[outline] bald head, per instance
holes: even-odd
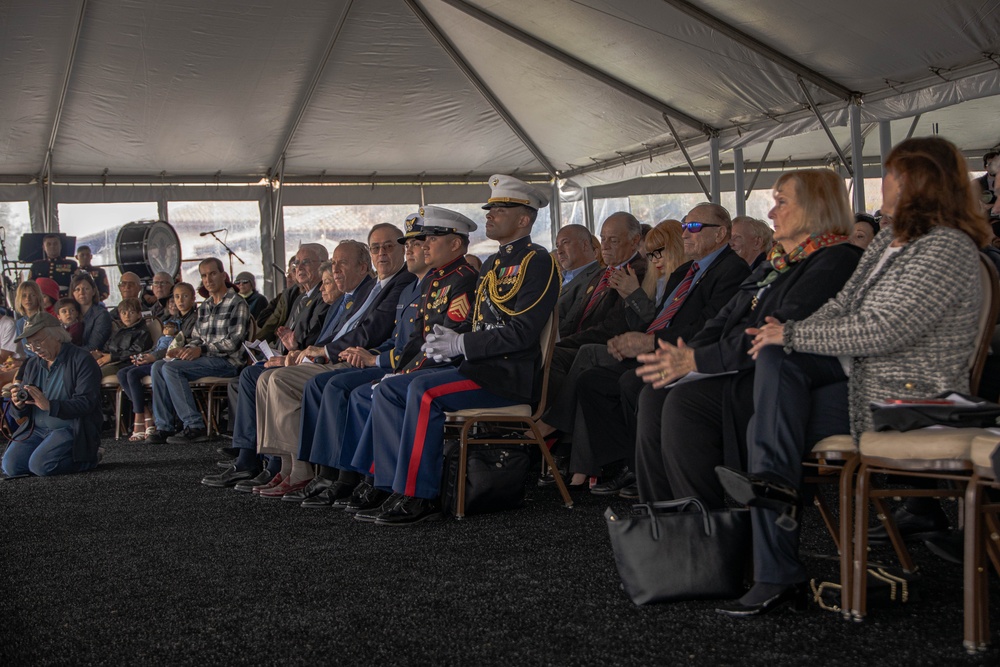
[[[572,224],[563,227],[559,230],[556,240],[556,258],[564,272],[573,270],[590,263],[597,258],[591,242],[593,236],[585,226],[577,224]]]
[[[139,296],[141,285],[138,275],[132,272],[124,272],[121,276],[119,283],[119,288],[121,299],[132,298],[136,298]]]

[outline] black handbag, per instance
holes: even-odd
[[[635,505],[631,516],[619,517],[608,507],[605,515],[617,567],[625,592],[636,605],[658,602],[738,597],[745,591],[744,580],[750,556],[751,538],[750,512],[746,509],[707,510],[697,497],[678,500]]]
[[[465,493],[465,515],[514,509],[522,506],[525,498],[531,465],[529,453],[523,445],[501,443],[477,444],[469,447]],[[459,441],[447,440],[444,446],[444,467],[441,500],[444,510],[454,515],[457,509],[457,486],[459,470]]]

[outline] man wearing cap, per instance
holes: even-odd
[[[268,305],[268,301],[266,297],[255,289],[255,278],[253,274],[249,272],[240,272],[234,281],[234,285],[238,292],[247,302],[251,317],[257,322],[260,315]]]
[[[314,429],[302,428],[298,458],[320,465],[329,478],[317,483],[321,488],[310,489],[321,496],[311,500],[303,493],[304,507],[327,506],[358,491],[346,505],[349,513],[380,506],[390,493],[374,489],[370,479],[359,485],[361,475],[369,475],[373,460],[373,448],[370,436],[363,436],[371,408],[371,382],[380,380],[391,373],[407,375],[450,366],[447,362],[428,359],[421,349],[427,335],[437,326],[465,332],[478,277],[465,258],[469,243],[469,234],[478,227],[473,221],[456,212],[436,206],[426,206],[420,210],[422,224],[408,231],[407,236],[418,245],[425,273],[416,289],[415,307],[408,305],[403,310],[416,310],[397,324],[397,330],[388,359],[384,358],[382,366],[349,373],[338,373],[324,385],[319,378],[307,385],[304,398],[303,416],[316,414]],[[329,481],[338,469],[335,485]],[[371,364],[372,358],[355,360]]]
[[[42,239],[44,258],[32,263],[29,273],[29,279],[34,280],[40,277],[50,278],[56,282],[59,287],[59,297],[68,296],[73,275],[78,271],[78,264],[73,260],[64,258],[62,246],[62,236],[58,234],[45,234]]]
[[[3,473],[9,477],[33,475],[42,476],[80,472],[94,468],[98,464],[101,422],[100,393],[101,371],[93,357],[85,349],[72,345],[68,333],[54,316],[41,312],[31,317],[18,337],[35,355],[28,358],[24,364],[21,385],[15,385],[11,394],[12,416],[27,417],[15,433],[2,459]],[[19,387],[25,389],[30,397],[26,401],[17,395]]]
[[[244,352],[242,346],[248,331],[249,314],[245,301],[231,288],[221,260],[213,257],[200,261],[199,268],[202,284],[209,295],[198,309],[197,321],[185,346],[168,351],[165,359],[154,362],[151,371],[153,398],[153,413],[157,432],[147,438],[148,443],[186,444],[192,442],[202,442],[208,439],[206,426],[192,394],[189,382],[205,376],[234,377],[244,365]],[[183,423],[183,432],[174,435],[175,416]]]
[[[443,460],[444,412],[472,408],[485,408],[537,402],[540,396],[543,329],[555,310],[560,284],[556,263],[545,248],[531,243],[530,232],[540,208],[549,204],[546,193],[511,176],[495,175],[488,180],[493,192],[486,206],[486,235],[499,243],[498,252],[485,261],[470,314],[471,331],[462,334],[437,326],[422,348],[428,359],[461,362],[458,368],[387,377],[376,387],[372,400],[372,434],[375,451],[375,486],[389,486],[394,493],[381,506],[370,511],[374,516],[355,514],[356,518],[371,520],[380,525],[405,525],[442,518],[439,500]]]
[[[264,497],[279,497],[305,487],[313,477],[311,468],[296,461],[302,389],[307,381],[340,365],[342,352],[350,347],[376,347],[392,334],[399,294],[416,278],[405,269],[402,247],[395,240],[404,233],[391,223],[380,223],[371,229],[368,239],[371,263],[365,260],[367,267],[374,264],[377,280],[364,276],[364,294],[357,288],[351,291],[341,277],[345,296],[344,305],[336,321],[327,320],[318,340],[314,344],[287,355],[285,367],[261,376],[256,384],[254,400],[256,421],[236,419],[233,446],[241,450],[236,463],[225,473],[204,478],[203,483],[212,486],[228,486],[247,481],[240,489],[246,490],[252,481],[271,485]],[[262,471],[255,456],[249,454],[255,452],[272,455],[282,460],[281,468]],[[340,243],[334,254],[335,264],[351,259],[345,251],[365,246],[357,242]],[[333,277],[344,276],[343,267],[334,266]],[[326,363],[303,363],[307,359],[318,360]],[[241,395],[240,406],[246,397]]]

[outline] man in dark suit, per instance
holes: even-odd
[[[576,224],[563,226],[558,232],[555,251],[557,260],[562,270],[562,285],[558,302],[559,328],[560,337],[565,338],[576,332],[585,307],[588,301],[587,288],[593,284],[597,275],[603,270],[593,249],[591,232],[584,226]]]
[[[546,415],[546,423],[553,429],[573,433],[573,449],[570,470],[578,477],[570,482],[581,483],[584,476],[604,473],[604,481],[613,483],[594,488],[613,494],[633,482],[634,459],[635,405],[643,384],[634,374],[636,355],[654,350],[657,339],[673,342],[691,337],[726,304],[749,273],[749,267],[728,245],[731,229],[731,220],[725,208],[712,204],[701,204],[686,215],[682,236],[686,255],[691,260],[677,268],[669,278],[657,314],[644,331],[630,331],[613,338],[605,345],[587,345],[582,348],[567,377],[564,390]]]

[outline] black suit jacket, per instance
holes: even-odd
[[[581,318],[578,331],[561,339],[558,344],[559,348],[578,349],[588,343],[605,343],[611,338],[630,330],[625,315],[625,305],[621,297],[615,289],[608,287],[591,311]],[[647,261],[643,253],[637,253],[628,263],[641,285],[647,269]],[[588,301],[604,273],[603,269],[595,274],[583,296]]]
[[[768,315],[783,321],[804,319],[837,294],[854,271],[863,250],[846,242],[818,250],[780,275],[758,297],[759,283],[771,270],[769,262],[762,264],[740,287],[738,291],[716,316],[706,323],[700,332],[688,342],[694,349],[698,372],[717,373],[753,368],[754,361],[747,353],[752,341],[744,331],[747,327],[760,327]],[[753,303],[755,295],[758,301],[755,308]]]
[[[403,290],[417,278],[403,266],[388,282],[378,294],[356,326],[339,339],[331,342],[325,346],[327,358],[332,361],[337,359],[338,354],[349,347],[376,348],[392,336],[395,324],[396,306]],[[373,280],[363,296],[355,294],[355,302],[360,308],[374,284]],[[344,323],[351,316],[345,314]]]
[[[302,294],[298,300],[304,300],[301,305],[301,309],[293,322],[289,325],[294,334],[296,349],[302,349],[315,343],[322,328],[329,305],[323,299],[321,295],[321,284],[317,284],[309,296]]]
[[[674,316],[669,326],[654,332],[655,337],[675,344],[680,337],[687,342],[700,331],[707,321],[716,316],[735,293],[750,273],[748,264],[727,245],[720,254],[703,273],[692,287],[680,308]],[[685,276],[692,263],[687,262],[676,269],[671,275],[665,287],[663,300],[656,309],[656,315],[660,313],[666,300]]]

